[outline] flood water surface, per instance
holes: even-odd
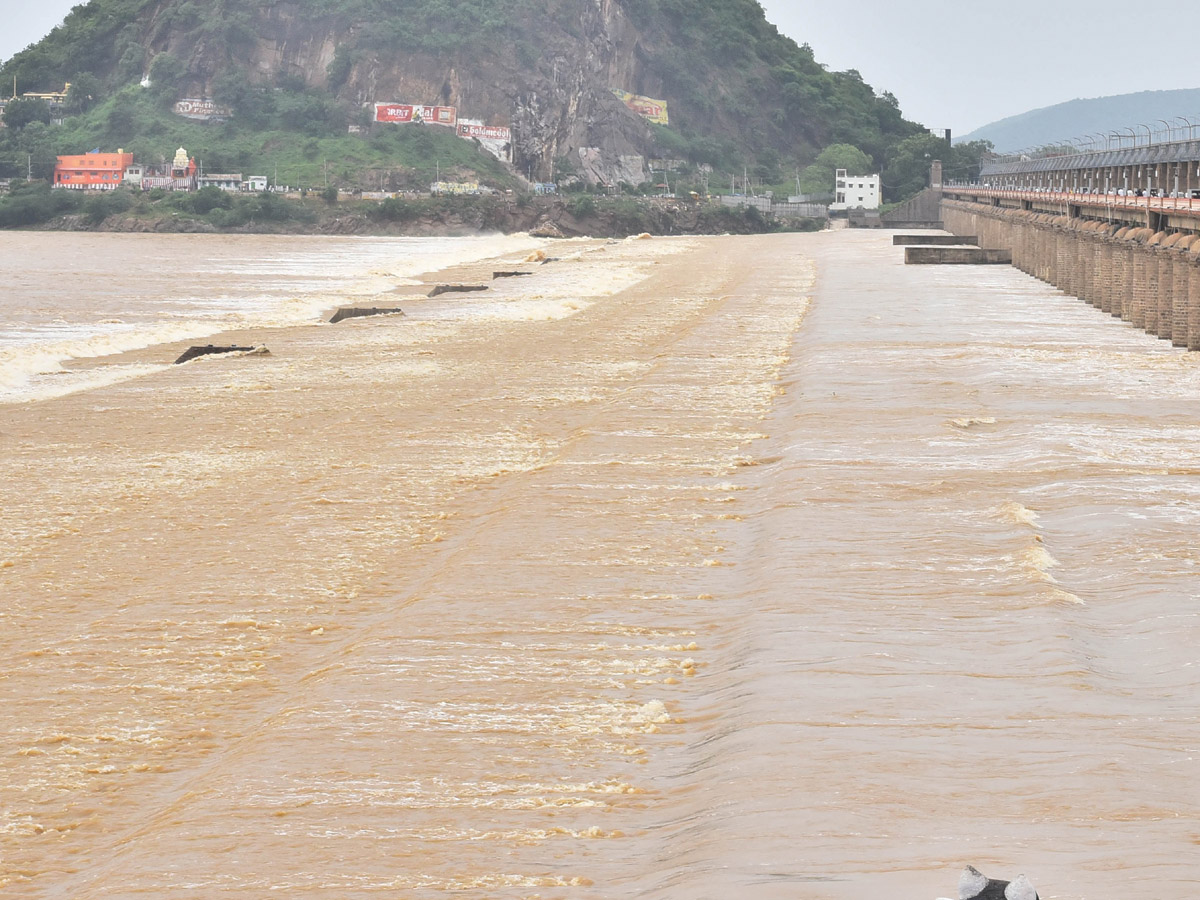
[[[950,896],[965,863],[1005,879],[1026,871],[1045,900],[1156,900],[1193,895],[1199,882],[1189,863],[1200,840],[1197,566],[1200,363],[1007,267],[906,268],[886,234],[844,233],[555,244],[545,267],[525,260],[541,243],[446,253],[456,279],[486,279],[499,262],[534,272],[477,295],[404,299],[405,316],[332,325],[238,321],[238,336],[269,345],[270,355],[166,366],[139,350],[145,370],[41,400],[27,394],[0,407],[0,630],[5,662],[0,683],[0,894],[27,898],[250,897],[849,898]],[[348,242],[307,286],[301,273],[282,293],[299,306],[383,293],[417,276],[408,248]],[[247,294],[262,265],[246,261],[223,274],[225,296]],[[337,278],[368,254],[371,284]],[[53,293],[35,271],[24,272],[26,288]]]
[[[1182,897],[1196,891],[1191,860],[1200,841],[1197,696],[1200,631],[1197,525],[1200,461],[1197,360],[1008,268],[904,268],[886,239],[849,235],[820,245],[818,297],[795,343],[787,387],[759,451],[777,459],[755,488],[760,504],[742,565],[755,573],[743,596],[746,618],[724,688],[733,702],[718,744],[704,747],[729,775],[707,784],[701,808],[723,809],[689,864],[705,867],[729,897],[751,883],[763,897],[948,896],[954,886],[915,873],[970,863],[1003,879],[1027,871],[1045,898]]]

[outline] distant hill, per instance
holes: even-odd
[[[958,138],[956,142],[986,140],[993,143],[997,151],[1003,153],[1052,144],[1098,132],[1103,133],[1144,123],[1155,130],[1166,130],[1160,119],[1169,121],[1175,116],[1188,116],[1194,121],[1200,121],[1200,88],[1164,91],[1151,91],[1099,98],[1074,100],[999,120]]]

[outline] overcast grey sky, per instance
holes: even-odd
[[[878,91],[889,90],[896,95],[906,116],[939,131],[949,127],[961,135],[998,119],[1081,97],[1097,97],[1149,90],[1200,88],[1200,72],[1193,53],[1182,48],[1188,39],[1175,31],[1165,17],[1159,25],[1148,6],[1144,22],[1126,0],[1011,0],[1001,3],[970,0],[862,0],[761,0],[769,20],[798,42],[812,45],[817,59],[834,70],[855,69]],[[1081,62],[1089,53],[1079,44],[1103,40],[1122,48],[1112,64],[1103,66]],[[1200,110],[1180,110],[1180,114],[1200,114]]]
[[[878,90],[889,90],[897,96],[906,115],[937,130],[951,128],[959,135],[997,119],[1076,98],[1176,88],[1200,88],[1200,76],[1186,34],[1172,34],[1168,25],[1131,21],[1129,3],[1115,0],[1006,0],[1000,3],[971,0],[865,0],[762,0],[769,19],[800,43],[810,43],[819,61],[836,70],[855,68]],[[45,35],[75,4],[74,0],[0,0],[0,58],[6,58]],[[1116,65],[1090,66],[1079,61],[1087,54],[1078,44],[1090,40],[1111,40],[1123,49]],[[1151,64],[1147,41],[1158,51]],[[1200,114],[1200,110],[1181,110],[1179,114]]]

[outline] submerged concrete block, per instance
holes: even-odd
[[[387,315],[404,315],[403,310],[396,308],[351,308],[339,308],[329,319],[329,324],[335,324],[346,319]]]
[[[447,293],[458,293],[479,292],[488,290],[490,286],[484,285],[437,285],[431,290],[427,296],[431,298]]]
[[[949,264],[970,265],[993,264],[1012,264],[1012,250],[987,250],[969,247],[938,247],[908,246],[905,252],[905,262],[910,265],[923,264],[945,265]]]
[[[258,353],[264,355],[268,352],[265,347],[227,345],[214,345],[192,346],[176,359],[174,364],[181,364],[202,356],[237,353]]]

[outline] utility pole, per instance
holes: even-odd
[[[324,172],[324,185],[327,190],[328,187],[328,162],[326,158],[323,162]]]
[[[27,181],[32,181],[32,175],[31,154],[27,154]],[[14,86],[15,84],[15,78],[14,80]]]

